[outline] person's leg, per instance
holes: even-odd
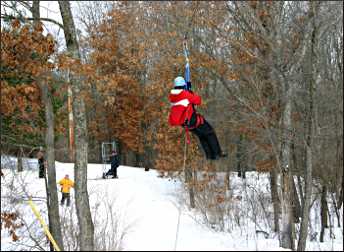
[[[111,164],[111,169],[109,171],[109,175],[114,175],[115,169],[116,168],[112,165]]]
[[[64,205],[65,197],[65,193],[62,193],[61,205]]]
[[[201,125],[201,128],[204,135],[205,140],[208,144],[211,150],[212,156],[215,160],[218,157],[222,157],[226,156],[222,151],[217,137],[215,132],[211,125],[205,120],[204,119],[204,124]]]
[[[194,133],[194,134],[198,136],[199,140],[204,151],[206,156],[206,159],[215,159],[215,155],[212,153],[210,145],[209,145],[207,140],[205,136],[202,131],[202,128],[196,128],[190,131]]]
[[[111,164],[111,167],[105,175],[106,176],[114,175],[113,174],[113,167]]]
[[[117,167],[114,168],[113,178],[118,178],[117,175]]]
[[[70,204],[70,193],[66,193],[67,205],[69,208]]]

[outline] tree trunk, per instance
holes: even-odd
[[[17,172],[21,172],[23,171],[23,167],[22,154],[22,150],[20,147],[20,150],[17,156]]]
[[[57,190],[56,183],[55,156],[55,145],[54,140],[55,136],[54,131],[54,113],[52,104],[51,97],[48,86],[48,83],[43,83],[43,80],[38,80],[42,96],[42,100],[45,107],[45,118],[47,126],[45,135],[46,153],[45,159],[47,163],[44,166],[45,171],[44,171],[46,183],[47,195],[47,204],[49,224],[49,228],[52,235],[61,250],[64,250],[63,240],[62,236],[60,219],[59,212],[59,207]],[[40,16],[39,6],[41,1],[33,1],[32,8],[32,15],[35,20],[39,20]],[[49,248],[52,248],[51,244]]]
[[[77,214],[79,226],[79,242],[81,251],[94,251],[94,227],[91,214],[88,195],[87,186],[88,142],[86,114],[86,110],[84,100],[81,92],[83,88],[80,79],[72,73],[71,80],[71,87],[74,99],[72,104],[73,108],[75,140],[75,165],[74,169],[75,177],[75,198]],[[64,32],[67,48],[71,56],[76,59],[80,59],[79,46],[77,41],[76,32],[69,1],[58,1],[63,22],[64,28]]]
[[[271,172],[270,170],[270,183],[271,197],[273,205],[274,217],[274,232],[278,232],[277,233],[280,231],[279,222],[280,210],[281,212],[280,205],[280,201],[278,195],[278,191],[277,178],[278,180],[276,168],[273,168]]]
[[[284,248],[290,249],[294,249],[293,232],[293,220],[292,195],[291,180],[292,178],[290,166],[290,156],[291,134],[291,120],[292,92],[292,88],[287,80],[284,84],[285,92],[285,96],[283,97],[285,102],[285,106],[282,115],[282,126],[281,124],[282,132],[281,157],[281,214],[281,224],[280,246]]]
[[[49,228],[50,232],[52,228],[51,225],[52,221],[51,220],[51,215],[49,214],[50,204],[50,195],[49,191],[47,175],[45,171],[44,173],[44,177],[46,192],[46,197],[47,201],[45,202],[47,203],[48,215]],[[49,242],[50,247],[50,251],[54,251],[54,248],[52,242],[51,243],[48,237],[45,238],[47,238],[47,242]]]
[[[293,231],[293,209],[291,204],[292,200],[291,177],[290,171],[286,170],[287,171],[282,172],[282,183],[281,181],[282,187],[282,194],[281,207],[282,211],[281,220],[282,224],[281,229],[281,247],[290,249],[294,250]]]
[[[293,195],[293,199],[292,203],[293,207],[294,221],[295,223],[299,223],[300,221],[301,213],[302,211],[298,194],[295,183],[294,179],[293,178],[291,179],[292,185]]]
[[[70,85],[68,85],[67,95],[68,99],[67,98],[68,117],[68,125],[69,131],[68,129],[69,143],[69,156],[70,162],[75,162],[75,152],[74,145],[75,147],[74,132],[74,121],[72,105],[72,91]],[[69,76],[69,73],[66,74]]]
[[[189,191],[190,206],[191,208],[195,208],[195,198],[193,178],[192,170],[190,168],[186,167],[184,171],[185,173],[185,181],[188,187]]]
[[[294,178],[292,178],[292,185],[294,198],[293,199],[293,203],[294,221],[295,223],[299,223],[300,220],[298,219],[301,217],[301,213],[302,211],[298,194],[295,183]],[[295,145],[295,134],[293,134],[293,139],[291,147],[292,151],[293,169],[293,171],[297,172],[297,174],[299,170],[297,164],[296,154]],[[302,194],[300,193],[300,197],[302,197]],[[301,192],[303,191],[299,191]]]
[[[300,251],[305,251],[308,232],[308,227],[310,207],[311,202],[312,188],[313,157],[312,153],[313,139],[313,130],[314,106],[313,102],[314,98],[314,81],[313,76],[308,76],[309,89],[308,96],[309,94],[307,117],[306,121],[307,125],[306,134],[306,159],[305,182],[305,195],[300,232],[297,250]],[[314,66],[313,60],[315,60],[315,54],[314,50],[316,33],[315,22],[315,10],[316,6],[313,1],[310,5],[310,18],[313,18],[312,22],[313,28],[312,32],[311,37],[308,61],[306,66],[307,72],[312,73],[314,72]]]
[[[237,151],[236,155],[237,163],[237,167],[238,177],[246,178],[245,177],[245,170],[243,168],[243,136],[244,135],[240,134],[237,144]]]
[[[306,247],[306,243],[308,232],[308,228],[309,216],[311,199],[312,189],[312,154],[311,147],[307,145],[307,157],[306,155],[307,163],[305,179],[305,194],[304,203],[302,211],[302,218],[299,238],[297,250],[300,251],[305,251]]]
[[[344,180],[344,176],[342,176],[342,185],[340,191],[340,193],[338,199],[338,205],[337,209],[339,210],[341,207],[343,203],[343,196]]]
[[[333,192],[331,192],[331,197],[334,208],[335,213],[337,218],[337,227],[340,228],[341,226],[340,221],[341,223],[340,219],[340,215],[338,207],[338,204],[335,196]]]
[[[54,142],[54,116],[52,104],[47,84],[42,84],[41,86],[43,101],[45,105],[45,116],[47,125],[46,138],[45,136],[46,148],[46,169],[48,189],[49,199],[48,207],[49,219],[49,226],[52,232],[54,238],[62,251],[63,249],[63,242],[61,230],[61,226],[59,212],[59,207],[57,190],[56,183],[55,155]]]
[[[301,211],[302,211],[304,204],[304,196],[302,183],[301,178],[298,174],[297,178],[297,182],[299,190],[300,197],[301,203]]]
[[[328,221],[327,217],[328,213],[327,198],[327,189],[325,185],[323,185],[323,187],[321,197],[321,227],[320,238],[320,242],[324,242],[325,227],[326,228],[328,228]]]
[[[227,190],[231,191],[230,190],[231,188],[230,185],[230,165],[227,165],[226,172],[225,183]]]

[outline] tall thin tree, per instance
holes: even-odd
[[[55,136],[54,129],[54,114],[51,97],[51,94],[49,90],[48,83],[43,82],[44,77],[38,81],[39,86],[41,90],[42,98],[45,109],[45,118],[47,126],[47,129],[45,133],[46,155],[46,162],[47,160],[46,170],[45,174],[47,182],[47,204],[48,210],[49,228],[51,233],[58,245],[61,250],[64,250],[61,227],[59,212],[58,197],[56,183],[55,156],[55,151],[54,140]],[[40,0],[35,0],[32,4],[31,10],[34,22],[38,22],[40,18]]]
[[[300,232],[297,249],[299,251],[304,251],[306,248],[306,243],[308,231],[309,214],[311,201],[312,187],[313,158],[312,156],[313,136],[313,120],[314,114],[313,110],[314,90],[314,83],[315,81],[313,77],[314,71],[315,54],[316,32],[315,22],[316,16],[316,11],[319,6],[319,2],[309,2],[310,18],[312,18],[312,32],[310,38],[310,43],[306,66],[307,66],[307,73],[313,73],[308,75],[308,93],[308,104],[306,124],[307,125],[306,148],[306,159],[305,182],[305,195],[303,208],[301,225]]]
[[[83,88],[80,78],[71,72],[70,82],[73,98],[73,104],[72,104],[74,119],[75,145],[75,165],[74,169],[75,177],[75,195],[77,215],[80,230],[79,237],[80,250],[85,251],[94,251],[94,228],[90,208],[87,187],[87,174],[88,152],[88,137],[86,115],[85,103],[81,92]],[[79,43],[78,45],[76,30],[71,10],[70,1],[58,1],[64,27],[64,32],[67,49],[71,58],[80,60]]]

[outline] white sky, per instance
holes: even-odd
[[[40,1],[40,14],[42,18],[47,18],[52,19],[62,24],[62,19],[59,8],[58,1]],[[45,30],[47,33],[51,33],[56,40],[58,44],[59,50],[63,49],[65,45],[63,30],[57,25],[50,22],[44,22],[43,21]],[[81,15],[78,12],[78,5],[82,2],[70,1],[72,9],[72,12],[75,24],[77,28],[77,29],[82,30],[82,25],[78,22],[77,15]],[[4,9],[2,3],[1,6],[1,13],[4,13]],[[27,15],[31,15],[30,11],[26,11]],[[8,9],[5,10],[8,11]],[[31,0],[30,3],[31,5]]]

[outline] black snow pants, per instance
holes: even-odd
[[[214,160],[221,156],[222,151],[220,146],[215,132],[211,125],[204,119],[204,123],[193,129],[190,129],[190,131],[197,135],[199,139],[203,149],[206,155],[206,159],[210,159]]]
[[[63,193],[62,191],[62,194],[61,205],[64,205],[65,199],[67,202],[67,206],[70,206],[70,193]]]
[[[117,170],[118,166],[111,164],[111,169],[104,175],[108,176],[112,175],[114,179],[115,178],[118,178],[117,174]]]

